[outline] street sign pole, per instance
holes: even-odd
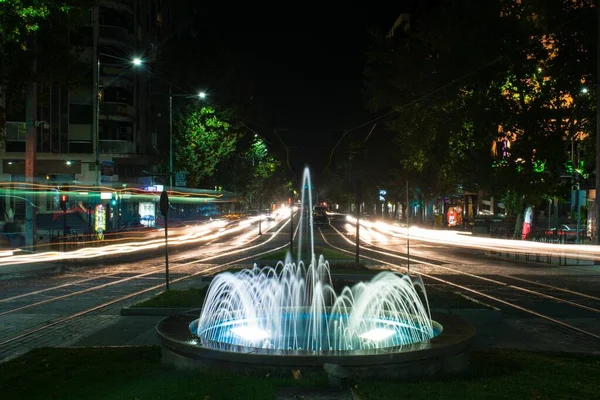
[[[406,215],[407,237],[407,273],[410,274],[410,231],[409,233],[410,225],[410,220],[409,187],[409,183],[407,179],[406,186],[406,191],[407,211]]]
[[[165,268],[166,276],[165,274],[166,280],[166,291],[169,291],[169,271],[168,248],[168,213],[169,201],[167,191],[163,190],[161,194],[160,201],[160,211],[164,218],[165,224]]]
[[[259,204],[259,208],[258,212],[259,216],[258,229],[258,234],[259,236],[262,235],[261,227],[262,215],[261,213],[262,209],[262,193],[260,196]]]

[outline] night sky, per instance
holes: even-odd
[[[195,54],[202,54],[204,46],[214,46],[210,54],[228,53],[239,74],[252,82],[252,95],[260,105],[261,111],[252,117],[253,127],[270,140],[278,141],[272,132],[273,128],[280,129],[280,137],[291,150],[292,162],[296,169],[308,162],[315,170],[322,169],[328,160],[331,150],[345,130],[369,120],[373,116],[366,110],[363,89],[363,76],[365,53],[371,40],[370,31],[377,29],[387,32],[400,13],[405,10],[405,5],[397,3],[392,6],[365,9],[319,10],[312,9],[260,10],[239,10],[232,16],[219,9],[202,9],[194,27],[198,30]],[[211,56],[207,54],[202,62],[208,62]],[[228,88],[232,93],[236,89]]]

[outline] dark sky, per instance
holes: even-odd
[[[337,9],[331,6],[326,10],[318,10],[313,8],[277,10],[272,9],[243,11],[238,9],[235,15],[229,15],[222,10],[199,10],[204,15],[213,15],[210,19],[200,18],[199,36],[215,42],[220,49],[235,54],[237,67],[254,82],[253,94],[261,103],[262,115],[256,116],[263,132],[278,128],[282,139],[291,150],[294,166],[311,163],[315,169],[322,168],[327,161],[332,147],[343,133],[343,129],[349,129],[372,118],[364,107],[363,83],[364,55],[370,41],[369,31],[375,29],[388,30],[403,9],[403,5],[396,3],[392,6],[352,9]],[[271,140],[276,137],[269,131],[267,137]]]

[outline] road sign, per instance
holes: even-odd
[[[178,187],[186,187],[186,173],[184,172],[176,172],[175,175],[175,185]]]
[[[160,211],[162,215],[166,217],[168,213],[169,202],[168,195],[166,190],[163,190],[160,197]]]

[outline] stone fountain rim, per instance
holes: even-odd
[[[267,349],[245,348],[241,346],[230,346],[230,349],[238,347],[240,352],[201,346],[190,342],[194,338],[188,330],[188,324],[196,317],[189,315],[180,315],[167,317],[159,322],[156,328],[163,349],[189,359],[199,362],[206,361],[253,365],[258,364],[283,366],[287,364],[309,366],[320,366],[324,363],[331,363],[349,366],[360,366],[386,364],[413,361],[458,354],[467,351],[475,334],[475,328],[455,315],[439,313],[433,313],[432,322],[443,325],[441,333],[426,344],[420,343],[404,346],[390,347],[376,350],[328,351],[316,353],[305,351],[282,351]],[[177,326],[177,329],[187,331],[188,340],[172,338],[167,331],[171,326]]]

